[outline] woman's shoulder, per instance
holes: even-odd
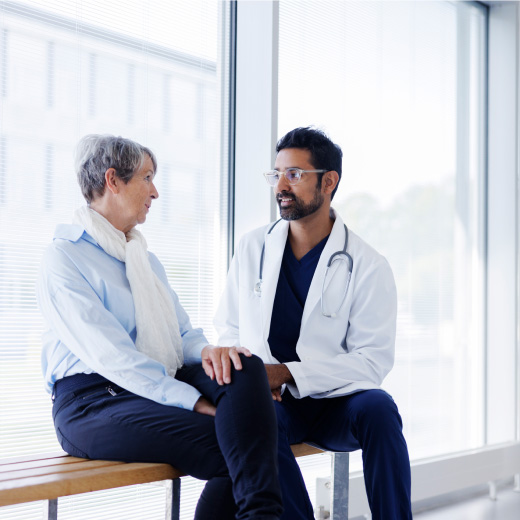
[[[84,264],[90,258],[100,256],[104,256],[104,252],[97,243],[81,226],[70,224],[58,224],[55,230],[52,241],[47,247],[43,255],[43,265],[48,267],[52,266],[55,269],[61,269],[67,264]]]
[[[85,231],[83,227],[75,224],[57,224],[54,234],[54,241],[58,240],[62,240],[70,242],[76,242],[80,240]]]

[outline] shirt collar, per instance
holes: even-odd
[[[67,240],[72,242],[76,242],[82,238],[87,241],[95,245],[98,245],[96,241],[85,231],[83,227],[75,224],[58,224],[55,230],[54,239],[62,239]]]

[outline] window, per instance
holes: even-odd
[[[228,255],[228,121],[229,5],[208,0],[181,2],[132,0],[123,2],[50,2],[46,0],[28,0],[0,3],[0,231],[0,458],[59,449],[51,420],[50,397],[44,392],[40,366],[40,348],[43,325],[35,300],[35,282],[42,253],[59,222],[70,222],[73,210],[84,203],[73,172],[73,149],[80,137],[88,133],[111,133],[134,139],[151,148],[158,157],[157,187],[160,195],[143,230],[151,250],[160,258],[194,325],[203,327],[212,341],[212,317],[226,276]],[[153,506],[139,509],[134,502],[165,490],[145,486],[120,492],[130,502],[126,510],[116,498],[120,518],[153,518]],[[81,510],[90,518],[114,517],[108,506],[103,514],[92,509],[103,502],[88,504],[88,496],[64,499],[63,517],[80,518],[73,501],[81,500]],[[40,503],[2,509],[1,518],[38,518],[41,514]],[[197,499],[186,483],[182,501]],[[163,518],[164,502],[150,499],[159,510],[156,517]],[[190,516],[190,507],[183,502],[183,514]]]
[[[484,309],[485,259],[484,190],[485,183],[486,9],[470,2],[308,2],[281,0],[279,9],[278,136],[297,126],[315,125],[324,129],[344,151],[342,182],[333,203],[350,228],[387,257],[393,269],[399,296],[398,324],[395,366],[383,385],[394,397],[402,414],[411,457],[417,459],[481,446],[484,442]],[[361,469],[360,459],[352,458],[353,469]]]
[[[0,93],[1,97],[7,96],[7,80],[8,82],[7,71],[8,67],[7,66],[8,40],[8,33],[7,29],[2,29],[1,33],[0,62],[0,72],[1,70],[0,79]]]

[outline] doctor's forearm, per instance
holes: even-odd
[[[269,383],[271,389],[275,389],[280,387],[284,384],[289,383],[294,383],[293,377],[290,371],[285,364],[266,364],[265,367]]]

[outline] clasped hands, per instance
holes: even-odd
[[[231,363],[236,370],[241,370],[242,366],[239,354],[243,354],[249,358],[252,354],[246,347],[223,347],[208,345],[201,351],[202,366],[205,372],[211,380],[216,380],[219,385],[227,384],[231,382]],[[266,364],[265,366],[269,383],[274,401],[281,401],[281,388],[283,384],[294,381],[288,368],[283,364]],[[194,411],[205,414],[214,416],[216,411],[216,407],[205,398],[201,396],[194,406]]]

